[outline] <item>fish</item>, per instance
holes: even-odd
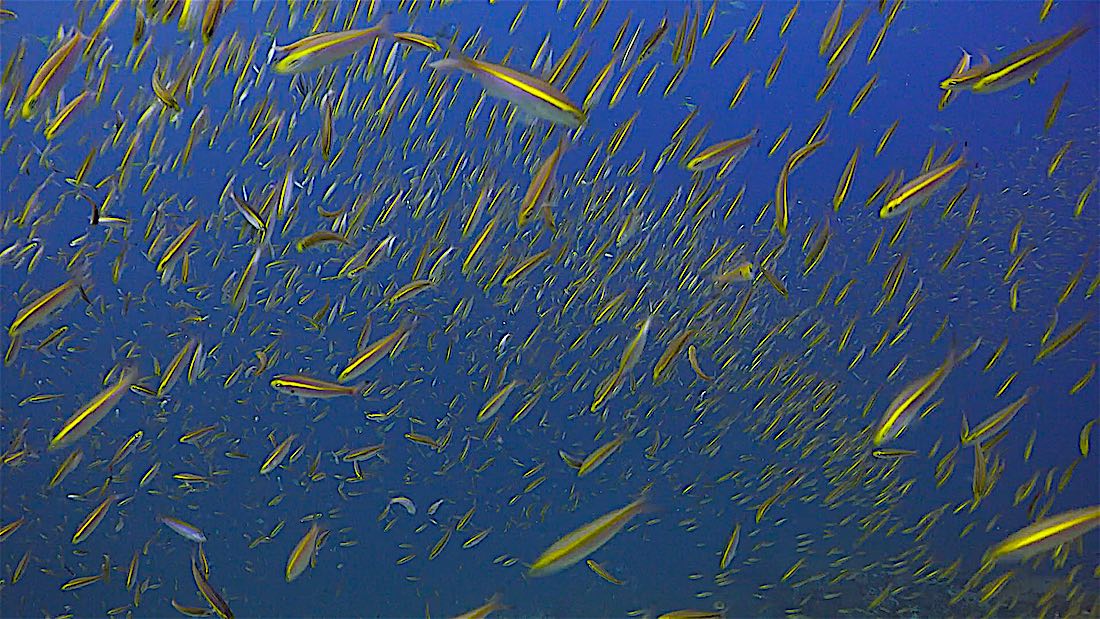
[[[78,30],[74,30],[71,34],[67,35],[63,41],[50,55],[36,71],[23,96],[20,114],[24,119],[32,119],[42,111],[45,106],[63,86],[73,71],[90,39]]]
[[[313,561],[319,547],[319,541],[322,530],[315,521],[309,529],[297,543],[289,556],[285,570],[285,579],[288,583],[298,578]]]
[[[328,245],[337,245],[346,246],[351,242],[344,235],[330,231],[324,230],[320,230],[301,238],[295,242],[295,248],[300,253],[311,248]]]
[[[972,57],[966,50],[961,50],[962,54],[959,60],[951,74],[952,77],[964,76],[970,72]],[[959,90],[945,89],[941,97],[937,108],[941,111],[953,100],[959,95]]]
[[[871,77],[857,93],[850,104],[848,116],[853,116],[876,85],[878,80],[878,75],[877,73]]]
[[[589,474],[598,467],[619,449],[624,443],[626,439],[625,435],[621,434],[600,446],[584,458],[577,472],[578,477],[583,477]]]
[[[541,263],[551,256],[555,252],[555,247],[550,247],[525,258],[510,272],[505,276],[501,282],[502,287],[508,289],[513,288],[516,284]]]
[[[61,591],[71,591],[78,590],[101,581],[105,581],[109,579],[109,575],[110,563],[105,561],[101,572],[93,575],[75,577],[61,585]]]
[[[540,207],[544,208],[550,201],[555,185],[555,177],[559,163],[566,148],[566,141],[561,137],[556,148],[540,165],[536,173],[531,179],[518,212],[518,224],[520,228],[526,227]]]
[[[482,619],[497,611],[508,609],[503,603],[500,594],[494,594],[486,603],[471,610],[461,614],[454,616],[454,619]]]
[[[77,527],[72,537],[72,542],[74,545],[79,544],[84,541],[95,531],[106,516],[111,507],[117,503],[122,497],[116,494],[112,494],[108,496],[90,512],[85,517]]]
[[[754,280],[757,273],[757,267],[752,261],[741,259],[743,260],[736,261],[732,267],[726,269],[714,276],[714,281],[719,284],[723,284],[743,282],[750,282]]]
[[[443,48],[435,39],[415,32],[396,32],[391,35],[395,42],[406,46],[412,49],[433,52],[440,52]]]
[[[642,497],[623,507],[612,511],[580,527],[564,536],[547,548],[532,564],[528,572],[529,576],[542,576],[554,574],[581,561],[611,540],[635,516],[650,508],[646,498]]]
[[[384,444],[372,445],[360,448],[352,449],[343,454],[342,459],[345,462],[357,462],[369,460],[371,457],[379,456],[384,448]]]
[[[980,30],[956,27],[980,6],[926,12],[900,0],[781,8],[715,0],[662,6],[608,1],[466,5],[443,0],[395,2],[400,18],[382,1],[88,0],[1,10],[0,94],[10,129],[0,139],[7,200],[0,236],[1,305],[8,324],[0,446],[3,487],[4,616],[55,608],[60,586],[70,614],[147,615],[172,607],[185,616],[278,615],[393,614],[512,616],[500,601],[517,570],[537,587],[576,578],[576,588],[540,588],[545,606],[588,615],[698,617],[835,614],[1086,615],[1096,595],[1093,516],[998,547],[1014,532],[1093,505],[1097,313],[1095,107],[1093,6],[1079,23],[1069,2],[998,13]],[[629,605],[639,595],[600,595],[642,583],[678,590],[681,600]],[[382,583],[383,595],[349,612],[346,584]],[[647,513],[658,492],[671,496],[675,516]],[[289,594],[249,590],[274,582],[277,561]],[[952,335],[977,328],[972,345],[956,346]],[[60,52],[59,74],[39,73]],[[1031,59],[1012,52],[1040,40]],[[373,565],[393,545],[390,569]]]
[[[386,302],[391,308],[400,303],[406,302],[423,292],[432,289],[436,284],[435,280],[428,278],[421,278],[408,283],[404,285],[394,292]]]
[[[482,542],[492,531],[491,529],[486,529],[479,532],[472,536],[467,540],[463,544],[463,548],[470,548]]]
[[[326,399],[343,396],[352,396],[364,394],[364,386],[344,385],[330,382],[304,375],[296,374],[281,374],[272,378],[270,382],[271,387],[277,391],[302,398],[313,398]]]
[[[985,62],[959,75],[952,75],[942,81],[940,85],[943,90],[966,90],[979,94],[986,94],[1000,92],[1024,81],[1034,81],[1038,71],[1052,62],[1071,45],[1085,35],[1088,31],[1089,27],[1079,23],[1060,35],[1036,42],[1012,54],[996,64]]]
[[[715,377],[706,373],[702,368],[699,361],[697,347],[693,344],[688,346],[688,357],[690,366],[700,380],[709,382],[715,380]]]
[[[669,27],[669,20],[666,12],[662,17],[656,29],[647,36],[640,49],[634,64],[640,64],[649,58],[656,50],[666,35]]]
[[[250,259],[233,289],[229,299],[229,304],[239,312],[245,308],[249,299],[251,289],[260,270],[260,264],[267,249],[266,243],[260,243],[256,247]]]
[[[493,418],[504,404],[509,396],[521,383],[516,380],[512,380],[501,388],[490,397],[478,412],[476,418],[477,423],[481,423]]]
[[[229,605],[217,590],[210,584],[204,571],[199,568],[196,558],[196,553],[193,551],[191,559],[191,570],[194,581],[200,593],[212,610],[222,619],[233,619],[234,615]]]
[[[917,455],[916,451],[912,450],[893,448],[878,448],[871,451],[872,457],[885,460],[897,459]]]
[[[297,434],[291,434],[275,447],[262,464],[259,470],[261,475],[266,475],[279,467],[290,453],[290,448],[297,437]]]
[[[685,329],[677,334],[669,343],[654,367],[652,373],[654,384],[660,384],[668,378],[669,370],[673,362],[683,349],[687,343],[697,332],[692,329]]]
[[[204,44],[209,44],[212,40],[217,27],[229,6],[229,0],[209,0],[203,8],[203,14],[200,23],[200,27],[201,37]]]
[[[10,337],[16,338],[48,322],[50,318],[67,306],[81,293],[81,289],[87,285],[86,275],[78,273],[71,278],[35,299],[30,303],[19,310],[9,327],[8,332]]]
[[[498,64],[468,57],[453,49],[450,57],[428,63],[431,69],[442,72],[461,71],[472,74],[490,96],[506,100],[533,117],[575,129],[580,127],[587,119],[587,113],[560,90],[541,78]]]
[[[174,355],[167,366],[163,369],[161,379],[156,391],[156,397],[161,398],[165,397],[176,383],[180,377],[186,373],[190,361],[198,349],[199,341],[192,338]]]
[[[182,605],[172,598],[171,603],[173,608],[182,614],[189,617],[207,617],[213,615],[214,611],[208,608],[190,606]]]
[[[126,368],[120,371],[118,381],[102,391],[76,411],[72,416],[68,418],[51,439],[48,448],[50,452],[70,446],[84,436],[104,418],[117,404],[138,378],[137,372],[132,368]]]
[[[860,153],[860,147],[856,146],[838,182],[832,202],[834,211],[839,211],[840,206],[842,205],[851,187]]]
[[[680,609],[663,613],[657,616],[657,619],[725,619],[726,615],[725,611],[713,610],[691,609]]]
[[[788,232],[789,214],[788,198],[787,200],[789,176],[795,170],[811,155],[827,143],[828,135],[819,139],[813,140],[791,153],[781,170],[776,185],[774,206],[775,210],[775,228],[781,235],[786,236]]]
[[[1059,513],[1039,520],[1014,532],[998,543],[989,548],[983,556],[983,563],[990,564],[1006,561],[1023,561],[1079,538],[1100,525],[1100,506],[1091,506]]]
[[[944,188],[955,174],[966,165],[965,156],[960,156],[953,161],[931,169],[899,187],[889,195],[879,212],[880,218],[885,219],[905,214],[916,205],[929,199]]]
[[[356,53],[379,40],[392,38],[388,13],[375,25],[369,28],[331,32],[320,32],[282,46],[273,45],[270,55],[274,71],[279,74],[288,75],[296,75],[315,71]]]
[[[203,223],[203,219],[199,218],[186,228],[180,232],[164,252],[156,267],[157,273],[161,275],[161,284],[167,284],[173,275],[175,265],[181,262],[186,255],[186,249],[194,237],[199,227]]]
[[[1044,131],[1049,131],[1053,125],[1060,109],[1064,97],[1069,85],[1069,80],[1067,79],[1055,95],[1051,103],[1044,120]]]
[[[48,489],[52,489],[58,485],[74,470],[79,466],[83,459],[83,451],[78,448],[69,453],[59,466],[50,480],[47,486]]]
[[[144,436],[144,432],[140,430],[130,436],[116,451],[108,463],[108,471],[114,471],[117,466],[132,453],[137,449]]]
[[[434,545],[429,553],[428,558],[429,561],[433,560],[440,554],[447,544],[453,532],[453,528],[445,528],[438,541]]]
[[[709,169],[719,166],[723,167],[719,175],[724,177],[724,173],[736,166],[739,161],[743,158],[755,141],[758,132],[755,128],[747,134],[741,137],[718,142],[701,150],[690,158],[685,166],[688,171],[695,172]]]
[[[408,515],[412,516],[417,513],[417,509],[413,501],[406,497],[401,496],[397,497],[394,497],[389,500],[388,505],[399,505],[405,510]]]
[[[1065,328],[1055,336],[1042,342],[1041,346],[1034,359],[1034,363],[1038,363],[1061,349],[1070,341],[1079,334],[1084,327],[1093,320],[1093,314],[1089,313]]]
[[[624,581],[615,577],[601,565],[595,561],[588,559],[585,564],[595,573],[608,582],[615,585],[623,585]]]
[[[739,542],[741,530],[741,524],[739,521],[735,526],[727,542],[720,559],[720,569],[725,571],[736,554]]]
[[[55,140],[79,116],[82,111],[95,102],[92,91],[86,90],[80,93],[67,102],[49,121],[43,131],[44,137],[49,141]]]
[[[156,519],[173,531],[192,542],[201,544],[207,541],[206,535],[197,527],[184,521],[168,516],[161,515]]]
[[[963,427],[961,442],[963,446],[976,445],[982,445],[984,441],[988,440],[1000,433],[1016,415],[1019,411],[1033,396],[1036,388],[1031,387],[1019,398],[984,420],[973,429],[969,428],[964,414],[962,419]]]
[[[7,539],[24,525],[27,523],[27,516],[22,516],[19,518],[7,523],[3,523],[0,527],[0,541],[3,541]]]
[[[843,15],[844,6],[845,6],[844,0],[839,0],[834,7],[828,19],[819,39],[819,56],[824,56],[832,47],[832,43],[835,36],[838,31]]]
[[[958,362],[960,355],[952,348],[943,362],[932,372],[908,383],[892,400],[876,425],[872,434],[872,443],[876,447],[895,439],[916,419],[918,414],[937,392]]]

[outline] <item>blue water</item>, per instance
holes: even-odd
[[[832,3],[804,3],[782,37],[777,32],[791,4],[766,4],[757,31],[742,41],[759,4],[721,2],[680,83],[662,95],[677,68],[672,49],[685,4],[610,2],[600,22],[580,2],[383,4],[395,28],[463,42],[477,32],[484,59],[527,70],[546,34],[555,61],[578,39],[577,54],[589,54],[567,94],[579,103],[629,18],[626,38],[641,26],[633,54],[666,13],[668,35],[641,64],[616,107],[607,107],[621,70],[561,160],[552,208],[559,228],[553,239],[541,221],[517,230],[515,213],[537,165],[565,132],[486,98],[473,120],[466,121],[482,90],[473,79],[450,77],[442,89],[426,64],[444,54],[399,52],[390,74],[383,67],[390,43],[305,76],[301,91],[322,80],[339,95],[356,65],[336,119],[333,151],[344,153],[327,168],[313,138],[321,129],[318,96],[305,101],[290,77],[261,69],[270,48],[309,35],[318,9],[285,3],[235,3],[217,26],[191,100],[182,100],[178,120],[154,113],[104,214],[129,220],[127,227],[88,226],[90,206],[69,184],[90,149],[99,148],[83,188],[91,201],[104,201],[140,117],[156,100],[150,87],[158,61],[172,79],[189,46],[192,60],[203,48],[173,23],[149,22],[147,57],[135,72],[129,61],[137,7],[126,1],[100,44],[112,46],[101,67],[81,61],[64,87],[66,100],[108,78],[99,101],[47,146],[41,119],[18,118],[20,98],[6,108],[0,171],[3,174],[3,248],[15,247],[0,266],[4,320],[64,280],[71,257],[83,247],[90,305],[80,298],[25,337],[15,362],[3,369],[0,425],[11,464],[1,468],[0,523],[27,521],[0,545],[1,615],[178,616],[172,605],[205,606],[189,571],[194,546],[156,521],[165,513],[202,527],[212,583],[239,617],[456,616],[499,594],[509,608],[501,616],[655,616],[679,608],[726,609],[729,616],[1032,615],[1096,608],[1098,540],[1094,531],[1070,546],[1069,560],[998,566],[982,585],[1011,568],[1013,579],[993,598],[947,604],[979,567],[982,552],[1030,521],[1028,507],[1050,477],[1033,516],[1100,504],[1095,430],[1087,457],[1078,446],[1082,426],[1098,418],[1097,381],[1069,390],[1098,360],[1097,298],[1086,294],[1096,276],[1099,209],[1096,193],[1075,218],[1077,198],[1098,175],[1098,11],[1095,3],[1059,2],[1041,24],[1039,3],[906,3],[872,62],[866,62],[885,15],[873,7],[851,60],[821,101],[814,101],[826,61],[816,53]],[[130,393],[78,445],[85,459],[56,489],[45,488],[69,449],[47,451],[49,440],[71,414],[103,389],[103,377],[127,356],[154,390],[158,372],[191,337],[209,352],[205,373],[192,384],[184,376],[163,400]],[[775,184],[785,160],[811,133],[826,110],[828,142],[790,175],[790,243],[771,268],[786,283],[786,299],[761,279],[736,327],[730,324],[748,284],[714,287],[717,264],[741,243],[761,256],[782,242],[772,228]],[[963,92],[941,112],[939,83],[957,63],[961,48],[994,60],[1081,23],[1095,27],[1028,82],[988,96]],[[20,97],[61,27],[90,33],[103,15],[103,3],[5,3],[18,17],[0,24],[0,57],[6,66],[22,42],[27,51],[1,94]],[[370,315],[371,341],[414,314],[418,322],[399,355],[364,376],[376,386],[368,396],[302,401],[268,386],[274,375],[296,373],[332,380],[352,355]],[[295,168],[295,215],[273,233],[276,256],[266,258],[240,317],[222,297],[252,257],[255,239],[229,200],[218,202],[228,180],[248,189],[255,203]],[[868,430],[905,385],[934,370],[955,341],[961,349],[981,339],[975,354],[956,368],[933,399],[941,402],[888,446],[918,452],[891,468],[867,457]],[[684,142],[708,127],[700,146],[760,131],[747,156],[724,179],[700,172],[706,191],[726,185],[710,212],[680,219],[694,176],[678,165],[684,145],[656,175],[654,165],[680,121],[697,109]],[[865,200],[892,170],[916,176],[930,147],[967,154],[967,166],[930,203],[917,207],[899,240],[889,247],[898,219],[883,221]],[[530,578],[526,567],[551,543],[579,526],[648,493],[649,511],[590,557],[625,583],[613,586],[583,565]],[[1036,387],[1035,394],[990,453],[1004,469],[989,495],[972,511],[973,448],[959,447],[953,474],[937,487],[936,463],[958,444],[964,414],[971,426]],[[651,311],[649,340],[630,380],[599,413],[589,412],[596,386],[617,368],[621,353]],[[347,247],[295,250],[294,241],[334,221],[318,212],[366,206]],[[199,217],[205,219],[189,249],[189,282],[164,287],[155,272],[167,242]],[[698,313],[696,345],[703,369],[717,377],[700,381],[688,365],[686,349],[656,386],[651,371],[672,338]],[[232,37],[256,48],[240,105],[242,65],[204,85],[209,54]],[[287,557],[314,517],[330,532],[312,567],[288,584]],[[393,255],[358,281],[333,277],[354,251],[395,235]],[[386,299],[454,246],[442,283],[392,310]],[[582,457],[621,432],[633,437],[596,470],[582,479],[557,454]],[[99,488],[125,496],[84,543],[71,544],[73,531],[100,499]],[[480,165],[502,197],[464,239],[460,228],[479,192]],[[490,437],[474,417],[488,398],[509,380],[520,380]],[[512,290],[499,282],[524,256],[565,245],[562,259],[544,261]],[[1078,336],[1041,363],[1032,363],[1056,312],[1055,333],[1088,316]],[[248,156],[251,115],[264,100],[280,133]],[[356,474],[333,453],[384,442],[384,456],[361,466],[365,480],[340,484]],[[258,470],[275,444],[296,433],[301,455],[265,477]],[[804,276],[803,240],[827,224],[833,236],[820,263]],[[499,212],[480,267],[464,276],[460,267],[481,228]],[[846,203],[833,212],[834,187],[855,148],[861,158]],[[884,278],[897,259],[908,256],[895,298],[876,314]],[[399,74],[398,112],[384,135],[374,114]],[[640,229],[621,247],[613,239],[647,185]],[[172,169],[203,108],[212,126],[195,144],[189,163]],[[113,565],[110,581],[61,592],[62,583],[100,570],[104,554]],[[743,530],[730,573],[719,580],[719,557],[736,522]],[[627,291],[624,307],[595,328],[592,320],[604,302]],[[144,439],[114,472],[111,456],[138,429]],[[607,140],[637,113],[621,149],[605,164]],[[1070,82],[1054,126],[1048,132],[1043,118],[1064,81]],[[324,3],[335,15],[321,29],[340,30],[353,3]],[[1023,218],[1017,253],[1030,250],[1010,279],[1012,228]],[[921,540],[910,527],[941,506],[945,513]],[[849,117],[851,99],[873,74],[879,77],[865,103]],[[178,438],[209,423],[218,427],[199,448]],[[127,565],[142,551],[137,580],[141,596],[125,589]],[[451,441],[439,452],[404,437],[410,432]],[[1037,489],[1017,506],[1014,493],[1037,472]],[[716,69],[709,62],[731,32],[739,32]],[[783,65],[767,89],[763,77],[784,46]],[[915,287],[921,299],[902,328],[899,320]],[[909,332],[871,355],[885,330]],[[171,478],[184,472],[212,477],[190,487]],[[749,70],[750,86],[733,110],[729,100]],[[433,560],[436,542],[476,507]],[[859,482],[833,501],[850,466]],[[1049,177],[1047,164],[1068,140],[1073,144]],[[847,6],[840,29],[847,29],[865,5]],[[26,201],[42,186],[25,225],[18,225]],[[1060,305],[1063,288],[1082,266],[1079,284]],[[1063,586],[1051,607],[1038,606],[1039,596]],[[1001,359],[982,371],[1001,340],[1009,338]],[[966,184],[952,215],[940,218],[944,206]],[[508,423],[526,400],[540,394],[528,414]],[[393,504],[404,495],[417,505],[415,516]],[[874,156],[883,132],[898,122],[881,155]],[[52,330],[67,324],[65,335],[38,350]],[[953,577],[925,577],[961,560]],[[757,508],[790,483],[756,523]],[[148,467],[161,463],[151,484],[138,487]],[[939,268],[958,239],[964,244],[946,269]],[[850,320],[857,320],[843,352],[838,341]],[[21,580],[12,574],[26,552],[31,558]],[[271,542],[248,546],[285,520]],[[1019,307],[1009,309],[1010,288],[1018,279]],[[788,140],[769,158],[768,150],[789,126]],[[976,195],[981,199],[968,231],[965,216]],[[59,399],[20,404],[35,394],[59,394]],[[468,549],[461,544],[482,529],[488,536]],[[994,396],[1011,373],[1019,373],[1001,397]],[[117,283],[111,266],[125,252]]]

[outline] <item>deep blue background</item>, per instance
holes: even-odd
[[[337,147],[351,140],[335,169],[323,171],[311,137],[320,126],[315,102],[302,110],[288,78],[268,72],[243,105],[247,113],[263,95],[297,124],[257,166],[245,120],[229,108],[236,74],[219,78],[164,129],[164,148],[150,157],[147,127],[126,187],[108,211],[132,219],[129,235],[87,228],[87,207],[58,176],[42,191],[38,215],[60,207],[31,231],[12,221],[47,173],[30,154],[46,146],[40,125],[15,119],[3,129],[3,247],[37,236],[47,247],[38,268],[1,266],[4,317],[63,280],[72,238],[89,233],[95,308],[77,302],[26,339],[28,347],[1,376],[4,436],[26,426],[29,456],[3,471],[1,522],[29,519],[0,549],[5,579],[26,550],[33,556],[23,580],[3,591],[4,616],[95,615],[134,602],[122,584],[131,555],[153,536],[138,576],[160,586],[146,592],[134,616],[171,615],[170,600],[200,605],[188,568],[189,544],[155,522],[156,513],[173,514],[205,529],[212,581],[240,616],[445,616],[465,611],[500,591],[513,613],[526,616],[588,616],[723,605],[738,615],[802,612],[821,616],[866,607],[884,586],[905,587],[877,610],[942,615],[944,593],[958,590],[988,546],[1028,522],[1026,505],[1012,506],[1014,490],[1033,475],[1058,477],[1077,459],[1079,431],[1100,409],[1096,380],[1072,397],[1067,391],[1097,360],[1096,300],[1084,292],[1097,273],[1097,196],[1075,220],[1072,205],[1097,173],[1098,42],[1094,29],[1041,72],[1036,83],[985,96],[964,93],[940,113],[938,84],[965,50],[998,59],[1027,44],[1097,20],[1096,3],[1059,2],[1043,24],[1037,3],[907,3],[871,64],[865,58],[884,17],[872,12],[853,58],[822,102],[813,99],[825,69],[816,47],[832,4],[804,3],[783,39],[776,34],[790,4],[769,4],[751,43],[735,40],[716,69],[708,63],[731,30],[743,32],[759,5],[722,2],[680,86],[666,99],[661,94],[674,72],[670,45],[684,5],[612,1],[597,28],[572,28],[581,3],[419,5],[416,17],[389,3],[395,27],[430,34],[480,32],[487,58],[526,68],[548,31],[555,59],[578,37],[590,57],[568,94],[578,102],[611,53],[612,38],[627,14],[643,40],[667,11],[670,35],[637,72],[618,107],[606,109],[618,75],[561,165],[555,212],[570,250],[563,263],[537,269],[512,293],[481,288],[503,254],[518,259],[548,246],[548,239],[511,223],[532,169],[557,139],[524,150],[523,123],[485,138],[491,99],[466,130],[464,122],[480,90],[470,78],[444,87],[443,117],[425,127],[431,74],[420,51],[398,57],[396,71],[415,100],[381,138],[348,112],[336,119]],[[791,293],[785,301],[764,284],[755,292],[749,328],[723,351],[741,354],[713,385],[697,381],[681,357],[669,382],[653,386],[650,371],[666,344],[712,293],[686,284],[716,244],[757,246],[769,239],[771,211],[756,225],[783,162],[831,107],[828,143],[791,176],[791,245],[777,267]],[[238,329],[219,289],[251,257],[240,216],[217,200],[230,174],[257,195],[281,178],[296,143],[296,179],[315,184],[311,196],[299,189],[296,218],[277,248],[328,224],[316,210],[336,210],[375,190],[368,224],[399,189],[442,188],[458,159],[469,158],[460,180],[417,220],[405,204],[386,225],[356,231],[351,249],[286,253],[262,270]],[[403,353],[367,374],[381,383],[374,397],[303,402],[272,392],[267,381],[279,372],[331,376],[351,356],[366,314],[373,316],[373,339],[394,327],[384,298],[411,279],[418,253],[448,210],[451,224],[443,244],[458,247],[443,285],[410,304],[423,316]],[[214,348],[204,381],[178,384],[162,404],[130,395],[81,444],[86,460],[58,489],[43,490],[64,454],[44,451],[56,427],[93,394],[127,342],[136,342],[139,367],[149,379],[193,335]],[[939,406],[896,444],[920,451],[888,476],[851,491],[839,505],[825,506],[831,477],[861,452],[860,436],[902,386],[941,363],[952,335],[963,345],[982,337],[980,350],[945,381]],[[705,144],[759,130],[759,142],[724,181],[728,187],[691,248],[672,245],[683,196],[662,219],[665,203],[692,179],[672,161],[654,178],[652,165],[691,105],[700,110],[686,137],[709,125]],[[157,23],[150,55],[135,75],[127,66],[112,69],[104,99],[54,142],[53,164],[70,176],[118,113],[129,122],[117,147],[101,152],[87,178],[93,183],[113,172],[146,105],[156,59],[181,58],[192,37]],[[862,201],[892,169],[914,176],[932,145],[966,150],[970,164],[933,203],[915,213],[899,243],[865,260],[880,231],[895,231]],[[581,565],[545,578],[527,579],[523,566],[567,531],[627,502],[648,483],[656,509],[591,557],[627,583],[615,588]],[[972,449],[960,449],[949,483],[935,488],[935,463],[957,443],[961,415],[973,425],[1033,386],[1039,389],[996,450],[1005,472],[978,510],[951,513],[971,495]],[[787,387],[744,385],[785,358],[838,390],[826,417],[804,405],[787,433],[803,435],[796,447],[760,435],[776,409],[754,405]],[[75,26],[78,10],[65,3],[9,3],[19,19],[0,25],[3,63],[27,40],[19,81],[28,82],[58,28]],[[479,189],[468,177],[483,161],[513,187],[501,201],[502,221],[476,277],[465,279],[458,268],[472,242],[457,231]],[[239,2],[218,27],[211,48],[232,35],[256,44],[258,68],[274,38],[284,44],[308,34],[312,16],[288,28],[287,4]],[[144,230],[154,208],[170,239],[199,215],[215,221],[192,244],[191,284],[170,290],[158,283]],[[133,497],[74,552],[71,532],[99,499],[67,499],[104,483],[107,459],[138,428],[146,439],[111,489]],[[629,247],[595,254],[625,214],[607,222],[585,210],[591,196],[653,182],[644,223]],[[632,389],[624,386],[603,417],[587,413],[592,394],[651,307],[657,316]],[[607,286],[605,299],[626,290],[634,313],[597,327],[573,350],[603,300],[589,286],[560,317],[558,313],[592,258],[600,277],[618,251],[635,251]],[[1057,332],[1092,311],[1088,326],[1067,347],[1039,365],[1031,364],[1061,291],[1084,259],[1084,277],[1058,312]],[[395,256],[358,285],[329,279],[355,248],[395,233]],[[282,579],[286,558],[316,512],[332,532],[314,567],[291,585]],[[370,461],[351,501],[341,499],[334,476],[354,474],[330,452],[385,441],[386,462]],[[580,456],[627,429],[644,433],[583,480],[560,462],[559,448]],[[1061,493],[1053,488],[1051,513],[1098,503],[1094,449]],[[1011,586],[1041,591],[1077,563],[1094,568],[1098,541],[1093,533],[1065,568],[1020,567]],[[201,141],[184,170],[169,169],[200,106],[220,128],[215,142]],[[522,379],[490,441],[473,417],[500,383]],[[810,229],[828,218],[834,236],[821,265],[803,278],[801,243]],[[1035,247],[1021,267],[1020,310],[1009,311],[1009,234],[1022,216],[1021,247]],[[297,432],[302,458],[267,477],[257,473],[274,440]],[[893,328],[918,280],[924,293],[905,339],[870,356],[884,329]],[[904,251],[911,255],[903,284],[887,310],[872,316],[887,269]],[[274,341],[280,358],[267,372],[222,388],[227,375]],[[604,179],[594,179],[608,137],[637,111],[641,113]],[[95,573],[105,552],[123,572],[77,593],[58,591],[71,576]],[[730,585],[715,585],[719,556],[736,521],[744,525]],[[108,32],[118,64],[129,54],[135,9],[128,4]],[[835,215],[830,206],[836,182],[856,145],[863,151],[848,200]],[[346,93],[354,108],[373,89],[372,111],[388,89],[386,78],[359,74]],[[982,201],[962,252],[944,274],[937,266],[964,230],[965,210],[979,192]],[[942,569],[960,557],[963,565],[953,584],[917,582],[913,574],[927,561]],[[759,369],[749,370],[758,342],[782,320],[806,311],[769,349]],[[345,315],[320,333],[303,318],[346,295]],[[181,434],[213,422],[225,433],[204,450],[177,442]],[[704,367],[716,371],[729,330],[700,336]],[[945,503],[946,515],[920,543],[901,531]],[[451,444],[441,455],[403,439],[405,431],[438,437],[453,427]],[[473,505],[475,516],[433,561],[426,559],[434,543]],[[754,524],[756,507],[799,472],[807,477]],[[1041,126],[1050,101],[1066,79],[1071,81],[1057,121],[1049,133]],[[841,306],[814,303],[831,274],[833,294],[851,278],[851,293]],[[214,485],[181,491],[172,473],[216,473]],[[63,350],[32,348],[61,323],[71,326]],[[876,72],[879,84],[852,118],[846,112],[854,94]],[[520,403],[541,386],[541,400],[519,424],[506,424]],[[398,494],[414,499],[419,512],[378,514]],[[546,482],[509,505],[531,480],[521,474],[541,462]],[[945,222],[939,216],[946,199],[967,181],[970,190]],[[763,77],[783,44],[789,49],[775,82],[765,90]],[[802,334],[817,320],[831,331],[809,352]],[[730,111],[729,98],[747,71],[755,72],[744,99]],[[443,333],[460,298],[472,304],[469,317]],[[150,488],[137,489],[141,473],[158,460],[162,469]],[[858,322],[846,351],[836,353],[838,337],[853,316]],[[1073,144],[1051,179],[1046,165],[1067,139]],[[882,133],[897,119],[899,128],[880,156],[872,155]],[[992,371],[981,370],[1004,336],[1010,344]],[[283,519],[287,525],[271,543],[247,547]],[[50,403],[18,405],[36,392],[64,394]],[[150,165],[165,165],[148,194],[141,191]],[[111,283],[111,263],[125,245],[122,279]],[[646,160],[632,179],[617,173],[644,152]],[[310,482],[307,467],[318,453],[325,480]],[[743,183],[746,195],[728,220],[721,215]],[[644,96],[636,88],[654,62],[661,65]],[[65,86],[71,97],[87,74],[82,63]],[[907,480],[915,480],[909,494],[875,505]],[[399,412],[381,424],[363,416],[396,406]],[[463,550],[461,542],[491,526],[481,545]],[[773,158],[767,151],[789,124],[790,136]],[[717,434],[721,450],[712,458],[700,452]],[[1004,396],[993,396],[1011,372],[1020,373]],[[779,578],[803,556],[807,563],[785,583]],[[843,29],[864,9],[853,4],[845,10]],[[664,445],[652,459],[645,456],[657,432]],[[864,345],[869,355],[850,371],[849,360]],[[514,350],[541,323],[529,351]],[[1029,462],[1021,455],[1031,433],[1037,434]],[[821,442],[808,458],[799,453],[814,436]],[[90,31],[103,10],[96,6],[82,28]],[[888,523],[863,541],[863,531],[884,518]],[[362,165],[354,167],[355,153],[369,136]],[[332,182],[342,183],[326,204],[320,199]],[[929,343],[945,316],[948,335]],[[424,512],[437,498],[445,501],[431,519]],[[507,29],[521,6],[525,13],[514,33]],[[299,268],[289,295],[284,274]],[[332,88],[344,87],[344,60]],[[504,355],[495,347],[510,332]]]

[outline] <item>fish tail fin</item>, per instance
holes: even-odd
[[[83,292],[82,293],[86,295],[86,289],[91,287],[90,267],[89,263],[83,261],[76,264],[70,272],[70,277]]]
[[[983,340],[979,335],[972,344],[960,352],[956,346],[954,356],[953,365],[965,361],[979,348]]]
[[[379,20],[374,27],[378,29],[378,37],[389,39],[393,38],[393,32],[391,23],[392,21],[392,12],[386,12]]]
[[[651,490],[651,486],[645,486],[636,496],[633,502],[630,506],[635,513],[646,513],[658,511],[659,507],[653,502],[650,494]]]
[[[137,364],[132,361],[126,361],[121,364],[119,372],[120,372],[119,382],[125,384],[125,388],[128,390],[130,386],[136,383],[140,377],[140,373]]]
[[[469,69],[470,65],[469,59],[453,41],[448,43],[447,48],[447,55],[445,58],[429,63],[429,67],[436,70],[464,70]]]
[[[1084,22],[1077,24],[1071,28],[1063,35],[1065,40],[1068,43],[1076,40],[1088,32],[1092,28],[1093,24]]]
[[[962,414],[961,428],[960,439],[963,444],[967,443],[969,439],[970,432],[967,418],[965,413]]]
[[[502,593],[495,592],[486,603],[486,606],[490,608],[494,611],[498,611],[505,610],[509,608],[503,601]]]
[[[4,366],[7,367],[13,363],[19,350],[21,349],[23,337],[21,333],[13,334],[9,331],[10,343],[4,357]]]
[[[269,227],[265,225],[265,227],[260,232],[259,245],[256,250],[262,252],[266,250],[270,256],[275,257],[277,253],[273,244],[270,239],[271,235],[271,231]],[[262,259],[262,254],[259,258]]]
[[[275,256],[276,254],[275,249],[270,239],[269,230],[265,227],[261,232],[261,238],[260,236],[258,251],[267,251],[270,255]]]
[[[271,45],[267,53],[266,59],[268,64],[271,64],[282,48],[278,45],[276,37],[272,35]]]
[[[429,67],[435,70],[464,70],[468,65],[468,61],[462,56],[448,56],[448,57],[429,63]]]

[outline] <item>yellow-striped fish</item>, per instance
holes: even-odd
[[[636,515],[647,509],[647,500],[643,497],[626,506],[608,513],[566,535],[554,543],[537,558],[529,570],[529,575],[538,576],[553,574],[579,562],[608,542]]]

